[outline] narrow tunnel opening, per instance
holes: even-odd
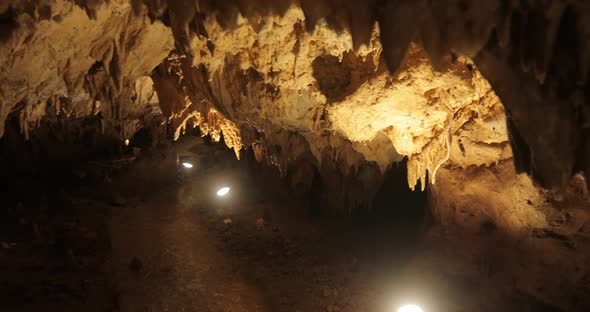
[[[145,127],[144,127],[140,129],[135,133],[130,141],[133,147],[135,147],[145,149],[149,148],[153,146],[153,142],[154,140],[153,135],[149,128]]]
[[[427,219],[428,191],[420,191],[419,185],[413,192],[407,185],[407,171],[406,160],[405,162],[392,166],[385,174],[381,186],[375,196],[372,204],[374,217],[395,226],[402,234],[411,232],[415,234],[423,229]]]
[[[428,191],[421,191],[418,186],[414,192],[408,188],[406,176],[407,172],[406,161],[388,169],[383,178],[383,182],[374,196],[371,209],[358,210],[352,219],[355,229],[366,243],[367,253],[372,254],[378,267],[385,272],[394,274],[405,263],[413,257],[425,231],[428,220]]]

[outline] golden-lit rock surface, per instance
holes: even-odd
[[[432,202],[437,205],[431,205],[433,216],[439,226],[434,227],[428,235],[435,245],[440,243],[435,252],[422,254],[414,269],[429,271],[438,277],[432,277],[433,281],[440,278],[440,274],[433,271],[433,263],[440,263],[439,270],[462,280],[482,282],[479,287],[471,290],[469,296],[475,299],[475,306],[490,305],[494,302],[505,302],[507,307],[514,303],[500,297],[511,297],[515,300],[528,300],[525,296],[532,296],[535,300],[552,307],[560,307],[566,311],[576,311],[588,305],[586,293],[590,271],[586,264],[589,260],[588,250],[589,220],[589,200],[584,177],[578,175],[573,178],[561,197],[557,198],[535,186],[528,175],[516,173],[511,162],[504,162],[492,167],[473,167],[462,169],[439,169],[439,179],[445,183],[437,183],[429,189]],[[496,299],[488,296],[492,293],[496,293]]]
[[[407,38],[382,27],[391,20],[361,18],[364,11],[355,5],[343,9],[360,9],[349,27],[334,27],[338,22],[321,5],[277,3],[267,11],[242,6],[236,11],[209,3],[196,7],[183,1],[158,5],[124,1],[77,4],[61,0],[29,6],[13,2],[1,8],[12,24],[0,46],[0,121],[16,114],[25,137],[46,116],[64,115],[70,118],[98,115],[124,139],[151,123],[170,122],[176,139],[188,128],[197,127],[217,140],[223,135],[225,143],[239,155],[243,148],[255,148],[258,160],[271,162],[286,174],[301,158],[319,169],[325,178],[333,168],[342,177],[352,177],[357,181],[340,189],[351,194],[345,201],[370,204],[372,188],[379,185],[381,175],[392,165],[407,156],[409,186],[413,188],[419,180],[423,190],[427,181],[436,182],[436,172],[442,167],[489,166],[512,157],[502,104],[473,61],[464,56],[452,57],[434,53],[436,47],[424,34],[398,51],[390,40]],[[463,45],[453,23],[449,40],[483,64],[495,84],[506,70],[503,63],[493,68],[494,57],[477,54],[483,44],[476,33]],[[527,131],[524,139],[513,125],[512,143],[521,154],[522,140],[546,144]],[[469,14],[482,17],[472,30],[488,37],[490,29],[484,13],[470,9]],[[540,181],[554,181],[555,167],[542,167]],[[548,166],[547,159],[559,160],[560,155],[547,154],[532,159]],[[403,9],[389,6],[382,11],[395,17]],[[523,126],[523,113],[518,110],[509,116]],[[500,87],[505,99],[513,100],[513,94]],[[566,180],[569,171],[565,169],[559,176]],[[517,167],[529,166],[518,158]],[[409,3],[407,8],[413,17],[416,13]],[[574,130],[566,126],[564,135]]]
[[[16,24],[6,35],[0,46],[0,136],[4,129],[4,122],[10,113],[21,114],[21,130],[26,133],[48,113],[76,118],[102,113],[103,117],[120,125],[136,123],[127,133],[119,133],[123,137],[134,133],[143,123],[135,112],[148,102],[141,103],[143,95],[135,96],[136,89],[151,93],[149,86],[144,83],[150,77],[140,78],[146,75],[168,55],[174,44],[171,30],[159,21],[150,21],[147,15],[135,16],[129,1],[112,1],[108,4],[95,4],[95,10],[89,11],[69,1],[58,0],[30,7],[15,2],[13,9],[3,8],[8,15],[12,14]]]
[[[412,45],[397,72],[392,75],[386,69],[383,60],[378,27],[374,28],[370,44],[355,51],[352,38],[347,32],[338,33],[325,25],[317,27],[311,32],[304,31],[305,14],[300,8],[292,6],[281,16],[264,17],[258,30],[247,19],[239,18],[231,30],[223,29],[215,18],[206,18],[203,24],[208,37],[195,36],[191,42],[194,66],[203,66],[207,73],[205,85],[191,85],[199,91],[188,91],[187,94],[207,94],[195,100],[212,102],[238,127],[252,126],[263,135],[277,129],[295,132],[304,137],[317,164],[327,161],[341,162],[345,172],[359,167],[366,161],[375,161],[382,172],[406,155],[410,158],[409,184],[413,187],[418,179],[422,179],[425,187],[427,171],[431,173],[446,160],[453,134],[465,123],[472,120],[481,127],[486,123],[479,116],[503,118],[498,99],[470,61],[461,58],[442,72],[435,71],[423,50],[416,45]],[[471,151],[473,164],[493,163],[498,160],[502,151],[479,156],[477,151]],[[295,159],[301,155],[283,147],[282,159]],[[497,136],[484,144],[506,142],[506,134],[501,139]],[[229,146],[238,150],[242,147],[233,143]],[[291,142],[274,142],[285,147]],[[194,101],[183,106],[190,107]]]
[[[288,1],[201,1],[194,3],[183,1],[88,1],[78,4],[62,1],[3,2],[3,39],[0,49],[0,72],[2,80],[1,121],[11,114],[20,114],[23,133],[38,124],[45,112],[55,110],[76,117],[99,113],[118,130],[120,136],[128,136],[142,126],[142,117],[126,111],[135,100],[131,86],[136,79],[149,74],[156,80],[156,94],[172,90],[160,77],[172,74],[161,61],[165,58],[176,57],[186,77],[178,76],[168,82],[174,85],[185,79],[179,98],[169,94],[160,101],[160,107],[179,135],[189,121],[191,125],[207,122],[207,128],[216,133],[225,128],[230,137],[225,140],[238,152],[262,137],[280,130],[294,132],[304,138],[317,166],[325,160],[336,160],[344,174],[352,173],[365,161],[374,161],[382,173],[393,162],[408,156],[410,187],[420,180],[423,187],[428,173],[434,183],[436,170],[450,158],[450,149],[462,147],[471,156],[458,160],[462,166],[491,163],[509,156],[502,139],[466,138],[476,126],[489,125],[474,119],[493,119],[491,107],[498,100],[477,69],[482,68],[511,112],[508,123],[512,147],[516,147],[517,169],[533,173],[533,177],[547,187],[560,188],[574,172],[574,150],[585,150],[585,140],[573,134],[580,129],[574,122],[576,113],[568,109],[555,110],[555,88],[571,94],[580,94],[564,87],[571,82],[560,78],[572,71],[585,71],[586,49],[575,52],[564,36],[573,27],[579,27],[572,33],[584,35],[586,24],[572,25],[559,20],[578,22],[588,10],[578,1],[568,1],[576,13],[571,13],[564,4],[525,8],[514,2],[488,1],[485,6],[463,5],[455,1],[428,3],[421,1],[397,3],[310,1],[295,3]],[[511,25],[527,30],[527,25],[520,25],[515,12],[546,19],[537,26],[548,30],[532,42],[521,42],[506,29]],[[530,114],[533,123],[526,121],[527,102],[533,103],[544,94],[548,100],[537,105],[543,112]],[[555,68],[553,60],[579,60],[581,67],[569,66]],[[539,139],[532,127],[552,118],[542,135],[548,139]],[[470,131],[461,131],[464,138],[459,145],[455,135],[463,125],[473,119]],[[551,150],[546,142],[567,142],[567,149]],[[282,150],[282,155],[274,155],[286,163],[298,156]],[[513,58],[521,60],[523,72],[509,64]],[[530,63],[534,63],[534,82],[527,74]],[[215,116],[216,122],[208,122],[207,115]],[[515,56],[503,61],[502,54]]]
[[[486,110],[473,102],[493,103],[497,100],[477,70],[483,73],[508,110],[507,128],[518,171],[530,173],[543,187],[561,190],[577,170],[588,170],[585,97],[588,66],[588,24],[584,22],[590,11],[583,1],[525,4],[515,1],[491,1],[478,5],[451,0],[445,1],[360,2],[352,1],[169,1],[5,1],[0,8],[3,22],[0,49],[0,77],[2,81],[0,121],[19,113],[23,132],[28,133],[48,110],[76,117],[99,114],[113,127],[123,137],[141,127],[142,118],[127,115],[134,98],[130,87],[136,79],[149,74],[167,56],[181,57],[187,79],[183,97],[166,109],[166,99],[159,104],[178,132],[198,112],[205,123],[210,108],[233,124],[224,126],[232,135],[228,142],[237,151],[253,142],[236,139],[244,136],[256,140],[277,128],[303,135],[318,166],[327,157],[338,162],[344,174],[352,173],[362,160],[374,161],[382,172],[401,156],[409,156],[409,185],[432,174],[450,157],[455,131],[467,121],[454,115],[471,110],[481,119]],[[477,147],[470,154],[483,153],[474,164],[490,163],[488,156],[508,157],[503,146],[482,145],[475,140]],[[294,157],[283,150],[282,162]],[[222,129],[210,123],[209,129]],[[563,142],[563,148],[551,148]]]

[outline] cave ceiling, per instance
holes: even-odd
[[[98,116],[123,140],[147,125],[170,123],[176,138],[191,126],[222,140],[239,155],[241,149],[252,148],[258,160],[271,162],[284,171],[293,160],[304,159],[318,167],[331,162],[344,174],[358,176],[359,180],[372,179],[363,167],[369,161],[381,172],[407,157],[409,187],[434,182],[440,166],[487,166],[513,157],[517,171],[529,173],[541,186],[556,190],[564,187],[574,173],[590,170],[586,95],[590,45],[589,4],[584,1],[385,1],[287,0],[232,1],[95,1],[34,0],[0,2],[0,136],[7,118],[17,118],[25,138],[46,119]]]

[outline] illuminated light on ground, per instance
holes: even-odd
[[[182,165],[184,167],[188,169],[193,168],[193,165],[192,164],[187,162],[183,162]]]
[[[396,311],[399,312],[424,312],[424,310],[418,306],[416,305],[403,305]]]
[[[223,187],[217,191],[217,196],[222,197],[228,194],[230,190],[230,188],[228,187]]]

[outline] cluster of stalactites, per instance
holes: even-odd
[[[149,73],[172,49],[174,42],[171,30],[158,20],[150,21],[145,13],[136,17],[129,3],[122,1],[103,2],[99,1],[83,1],[83,5],[73,1],[56,0],[52,1],[3,1],[0,5],[0,13],[3,21],[0,42],[0,132],[2,137],[5,119],[17,117],[24,137],[28,138],[33,130],[40,125],[42,119],[57,119],[72,120],[100,114],[106,126],[112,125],[115,133],[122,139],[132,136],[137,130],[154,120],[153,106],[157,106],[157,95],[141,92],[151,89]]]
[[[224,143],[235,152],[237,158],[240,158],[240,151],[243,147],[240,131],[237,126],[216,108],[215,99],[209,92],[208,88],[204,87],[207,83],[207,77],[204,71],[191,65],[193,61],[185,55],[173,52],[156,69],[152,77],[154,81],[154,88],[158,94],[160,107],[167,120],[171,125],[174,132],[173,139],[177,139],[189,128],[199,128],[202,135],[209,135],[214,141],[218,142],[223,132]]]
[[[195,37],[204,38],[211,54],[216,53],[215,42],[210,42],[205,20],[212,18],[227,31],[231,31],[239,20],[246,20],[256,33],[265,31],[265,17],[282,15],[295,5],[303,11],[305,29],[310,33],[319,25],[327,25],[332,29],[350,34],[354,49],[370,43],[377,22],[383,58],[391,73],[395,73],[404,59],[411,42],[419,42],[430,58],[434,67],[440,70],[458,55],[469,56],[489,81],[507,109],[507,123],[517,169],[528,172],[545,187],[561,188],[578,169],[590,173],[590,140],[585,136],[588,120],[585,94],[590,87],[586,81],[590,66],[590,23],[587,23],[590,8],[584,0],[534,2],[492,0],[479,2],[453,0],[437,1],[415,0],[390,1],[282,0],[244,0],[154,1],[140,0],[107,2],[83,1],[80,5],[61,0],[54,2],[34,2],[32,6],[19,1],[4,2],[0,7],[0,13],[13,19],[8,38],[0,51],[0,74],[4,77],[0,95],[15,98],[1,98],[0,115],[2,123],[20,102],[27,108],[20,112],[24,133],[39,120],[38,111],[55,92],[76,104],[87,99],[92,112],[98,102],[102,112],[115,119],[124,120],[128,117],[126,107],[132,103],[124,98],[132,93],[126,89],[138,78],[149,73],[174,46],[188,61],[179,61],[185,76],[170,79],[171,83],[181,85],[179,95],[173,95],[165,74],[166,68],[153,77],[163,113],[172,124],[205,123],[212,134],[223,131],[226,142],[238,152],[242,147],[239,125],[210,89],[197,86],[209,86],[210,77],[190,44]],[[428,171],[432,177],[448,155],[454,124],[439,125],[437,138],[429,145],[439,146],[414,157],[409,180],[425,179]],[[41,68],[51,70],[51,64],[34,63],[45,59],[59,65],[55,72],[39,73],[45,80],[17,77]],[[65,36],[69,24],[74,18],[90,26],[61,41],[50,36]],[[49,40],[62,53],[45,55],[28,45]],[[8,56],[19,46],[25,61]],[[76,42],[76,48],[87,50],[73,51],[70,42]],[[21,83],[23,79],[29,81],[25,89]],[[104,28],[110,32],[92,32]],[[187,71],[187,66],[194,66],[195,70]],[[299,33],[299,28],[293,27],[293,33]],[[35,37],[42,33],[50,37]],[[211,114],[215,122],[207,120]],[[78,55],[91,55],[87,59]]]
[[[334,29],[348,31],[352,36],[355,48],[369,42],[374,23],[378,23],[384,59],[391,72],[395,72],[401,63],[411,42],[419,41],[430,57],[435,67],[442,71],[447,60],[459,55],[471,57],[491,83],[508,111],[509,132],[518,171],[526,171],[545,187],[562,188],[575,170],[590,171],[590,164],[582,159],[577,159],[576,152],[588,150],[585,137],[577,134],[583,133],[587,117],[577,118],[575,105],[585,106],[584,88],[590,65],[590,26],[587,22],[590,9],[586,3],[578,0],[541,2],[501,1],[468,2],[455,0],[439,1],[364,1],[302,0],[296,3],[287,0],[279,1],[211,1],[144,2],[151,16],[157,18],[167,11],[179,50],[190,53],[190,39],[194,34],[207,37],[207,31],[203,24],[203,17],[214,16],[221,26],[231,31],[239,17],[247,19],[254,29],[262,29],[263,16],[284,14],[292,5],[299,5],[304,12],[306,30],[311,31],[318,25],[326,24]],[[439,162],[434,160],[431,164],[422,163],[418,166],[435,170]],[[560,98],[576,98],[575,104],[561,103]],[[426,170],[419,170],[413,178],[425,177]],[[541,135],[537,132],[539,125],[547,125]],[[142,1],[134,1],[135,8],[140,8]],[[444,134],[438,144],[447,144]],[[529,114],[532,106],[536,107],[537,113]]]

